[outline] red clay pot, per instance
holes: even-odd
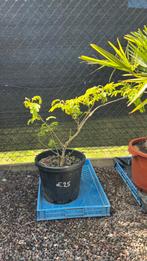
[[[142,142],[147,140],[147,137],[140,137],[142,138],[137,138],[130,141],[128,149],[130,153],[131,153],[133,157],[132,158],[132,179],[135,185],[140,189],[145,192],[147,192],[147,153],[144,153],[141,151],[139,149],[135,144]]]

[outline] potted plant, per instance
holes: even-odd
[[[145,107],[147,104],[147,99],[142,95],[146,92],[147,86],[147,28],[145,25],[142,31],[139,29],[135,32],[133,32],[124,36],[125,40],[127,40],[127,45],[124,50],[119,40],[117,39],[118,46],[116,46],[110,42],[107,43],[113,48],[114,54],[105,50],[99,46],[95,44],[91,44],[91,47],[96,50],[99,55],[105,59],[99,59],[82,55],[80,58],[85,61],[89,64],[97,64],[103,67],[108,67],[113,68],[114,71],[118,70],[122,72],[122,76],[119,82],[121,87],[121,95],[125,95],[125,92],[127,92],[128,99],[129,101],[128,106],[134,103],[135,107],[132,111],[132,113],[138,110],[141,112],[145,112]],[[135,139],[131,140],[129,144],[129,152],[133,155],[132,162],[132,177],[133,181],[136,185],[140,189],[147,192],[147,144],[147,137],[142,137]],[[130,86],[130,88],[126,89],[126,84]]]
[[[47,138],[45,144],[49,149],[36,156],[35,163],[39,170],[45,197],[49,202],[58,203],[66,203],[74,200],[78,196],[80,185],[80,178],[83,165],[85,161],[85,155],[79,151],[70,149],[71,142],[78,136],[88,119],[100,108],[125,98],[126,97],[121,97],[115,98],[120,92],[117,84],[109,83],[104,86],[97,86],[87,89],[83,95],[76,97],[72,99],[64,100],[57,99],[52,101],[49,111],[49,115],[44,119],[41,115],[40,111],[42,103],[42,100],[40,96],[35,96],[31,99],[25,98],[24,104],[31,114],[31,119],[29,119],[28,124],[32,124],[37,121],[40,123],[39,127],[38,137],[41,142],[43,137]],[[58,110],[61,111],[72,119],[75,125],[75,128],[69,129],[67,138],[62,139],[59,131],[58,130],[60,122],[52,113]]]

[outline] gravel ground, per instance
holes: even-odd
[[[128,190],[113,169],[103,168],[95,169],[100,179],[103,184],[111,203],[112,207],[111,217],[101,218],[92,218],[70,219],[55,221],[50,221],[36,222],[35,217],[37,190],[37,186],[38,176],[33,172],[26,171],[16,172],[1,172],[0,178],[1,182],[0,188],[1,196],[0,217],[1,215],[0,228],[1,237],[0,244],[0,261],[47,261],[51,260],[68,261],[83,261],[87,260],[94,261],[121,261],[125,260],[134,261],[143,261],[147,260],[147,215],[143,214]]]

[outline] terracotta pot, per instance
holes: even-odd
[[[141,190],[145,192],[147,192],[147,153],[145,153],[139,150],[139,149],[136,145],[139,143],[147,140],[147,137],[140,137],[142,138],[137,138],[130,141],[128,149],[130,153],[131,153],[133,157],[132,158],[132,179],[135,185]]]

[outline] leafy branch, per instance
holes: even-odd
[[[40,116],[40,111],[42,103],[42,100],[40,96],[35,96],[31,99],[25,98],[24,104],[26,108],[30,111],[32,117],[28,120],[28,124],[32,124],[36,121],[39,121],[41,124],[39,132],[39,137],[45,136],[49,135],[48,147],[52,147],[52,148],[56,149],[56,153],[60,159],[60,166],[64,166],[66,151],[70,145],[73,140],[77,137],[88,120],[94,113],[102,107],[109,105],[109,104],[117,102],[121,100],[129,97],[130,86],[126,84],[124,87],[122,94],[122,89],[120,89],[120,84],[109,83],[104,86],[95,86],[91,88],[87,89],[87,90],[83,95],[76,97],[72,99],[64,100],[57,99],[52,101],[51,106],[49,109],[49,113],[52,113],[57,110],[60,110],[67,115],[69,115],[74,122],[76,127],[71,134],[71,129],[67,139],[63,142],[57,133],[58,127],[59,122],[57,120],[55,116],[51,115],[44,119]],[[115,98],[116,96],[120,95],[121,93],[123,97]],[[61,149],[61,153],[57,152],[60,147]]]

